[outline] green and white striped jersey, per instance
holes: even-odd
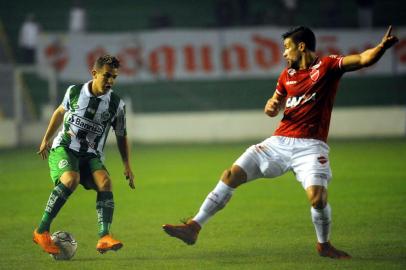
[[[126,128],[125,105],[121,98],[110,89],[106,94],[97,97],[92,94],[89,89],[89,82],[81,85],[73,85],[68,88],[61,104],[66,111],[64,116],[63,127],[53,142],[52,148],[59,146],[64,146],[81,153],[93,153],[103,158],[103,150],[111,125],[117,136],[126,136]]]

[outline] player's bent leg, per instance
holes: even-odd
[[[202,226],[216,213],[225,207],[225,206],[231,198],[235,188],[246,182],[247,176],[243,169],[236,165],[233,165],[231,169],[224,172],[220,180],[214,190],[208,194],[199,211],[193,219],[189,220],[183,224],[177,225],[173,225],[167,224],[163,225],[163,230],[170,236],[178,238],[187,244],[192,245],[197,241],[197,238]]]
[[[104,253],[110,250],[116,251],[120,249],[123,245],[121,241],[115,239],[111,236],[109,231],[113,220],[114,206],[114,200],[112,190],[112,182],[110,176],[106,170],[97,170],[92,173],[93,179],[96,185],[97,189],[96,208],[98,224],[98,233],[100,238],[97,243],[96,248],[100,253]]]
[[[316,248],[320,256],[332,258],[337,259],[348,259],[352,257],[349,254],[332,246],[329,240],[330,236],[331,220],[331,208],[327,201],[327,189],[323,186],[314,185],[306,188],[306,192],[309,200],[311,204],[311,215],[312,219],[315,229],[318,241]]]
[[[55,186],[50,195],[46,205],[45,210],[38,228],[37,231],[40,234],[50,230],[50,226],[53,219],[54,219],[68,199],[77,185],[79,181],[79,174],[74,171],[66,171],[61,175],[59,183]]]

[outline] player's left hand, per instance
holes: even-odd
[[[124,172],[124,176],[125,176],[131,189],[135,189],[134,180],[134,175],[130,167],[129,166],[125,166]]]
[[[45,140],[44,139],[41,143],[41,144],[39,148],[39,152],[38,150],[37,154],[40,155],[43,160],[45,160],[48,156],[49,152],[51,148],[51,146],[49,142]]]
[[[390,25],[387,31],[382,39],[381,43],[383,47],[385,50],[391,47],[400,40],[395,36],[391,34],[392,30],[392,25]]]

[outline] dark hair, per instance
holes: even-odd
[[[290,38],[297,44],[301,42],[303,42],[306,44],[306,48],[314,52],[316,48],[316,40],[315,36],[313,32],[310,28],[303,26],[298,26],[283,34],[282,37],[283,39]]]
[[[103,68],[104,65],[107,65],[112,68],[118,68],[120,67],[120,63],[118,59],[116,57],[110,55],[106,55],[99,57],[96,61],[93,67],[97,70]]]

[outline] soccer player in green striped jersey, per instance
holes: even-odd
[[[55,185],[46,204],[45,210],[38,228],[34,230],[34,242],[40,245],[43,250],[51,254],[56,254],[60,252],[59,248],[52,241],[49,233],[51,223],[76,187],[80,184],[86,189],[94,189],[97,193],[96,209],[100,238],[95,248],[101,253],[111,250],[118,250],[123,246],[122,242],[113,238],[109,232],[112,221],[114,209],[114,203],[110,176],[104,164],[103,149],[111,126],[116,133],[117,145],[123,162],[125,175],[130,187],[134,190],[134,175],[132,171],[129,156],[129,147],[126,131],[125,104],[111,89],[117,77],[120,64],[117,58],[109,55],[105,55],[97,59],[92,70],[92,80],[83,84],[70,86],[67,90],[62,103],[55,111],[52,116],[50,122],[39,149],[38,154],[44,159],[48,157],[51,177]],[[52,147],[50,143],[51,139],[62,124],[62,129],[53,140]]]

